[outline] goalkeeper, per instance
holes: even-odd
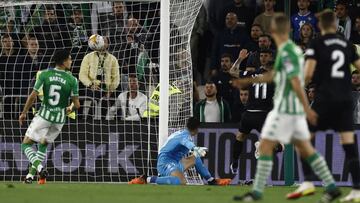
[[[159,176],[148,177],[145,175],[143,175],[130,181],[129,184],[138,184],[155,183],[161,185],[186,185],[186,180],[183,172],[194,166],[203,179],[207,180],[208,184],[213,185],[227,185],[230,183],[230,179],[216,179],[211,176],[207,168],[203,164],[200,158],[206,155],[206,148],[202,147],[197,147],[193,142],[192,136],[197,135],[200,123],[198,119],[191,116],[188,120],[186,129],[178,131],[174,133],[169,136],[167,141],[163,147],[162,147],[158,156],[157,168]],[[188,157],[184,157],[191,151],[192,151],[192,155]]]

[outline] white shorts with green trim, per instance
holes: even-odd
[[[62,128],[64,124],[52,123],[44,119],[40,116],[36,115],[33,119],[25,134],[25,136],[29,137],[32,140],[36,142],[40,142],[43,138],[44,139],[49,143],[53,143],[54,141],[60,133]]]
[[[281,114],[273,110],[268,114],[261,132],[261,138],[270,140],[275,141],[279,141],[280,143],[287,144],[295,140],[310,140],[310,134],[307,123],[305,115],[301,115]]]

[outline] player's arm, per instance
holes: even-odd
[[[197,147],[192,141],[185,137],[184,138],[180,140],[182,141],[180,143],[187,148],[192,151],[193,155],[193,156],[198,157],[202,157],[206,155],[207,148],[205,147]]]
[[[34,90],[32,92],[27,99],[26,103],[23,110],[20,115],[19,118],[19,122],[20,126],[22,126],[23,122],[26,118],[26,115],[29,110],[35,101],[38,95],[38,92]]]
[[[248,86],[254,83],[269,83],[273,82],[274,77],[275,75],[275,71],[273,70],[271,70],[259,76],[255,77],[250,77],[239,79],[233,79],[232,83],[234,87],[241,88]]]
[[[232,66],[230,70],[229,69],[229,73],[232,77],[239,78],[239,75],[240,71],[239,67],[242,61],[248,57],[249,55],[249,53],[247,49],[242,49],[239,54],[238,58]]]
[[[80,108],[79,95],[79,93],[78,82],[76,78],[74,78],[72,85],[71,94],[71,98],[72,102],[71,105],[66,108],[67,113],[72,112]]]
[[[314,125],[316,125],[317,119],[317,114],[311,109],[304,90],[302,87],[300,80],[298,76],[296,76],[291,78],[291,83],[293,90],[296,94],[300,101],[303,106],[305,112],[307,116],[310,123]]]
[[[305,86],[309,84],[310,83],[312,78],[317,64],[317,60],[319,57],[317,51],[318,53],[318,50],[315,39],[314,41],[311,41],[308,47],[305,52],[305,63],[304,67],[305,73]]]
[[[68,108],[69,111],[71,112],[79,109],[80,108],[80,104],[78,96],[72,96],[71,98],[72,102],[70,106]]]
[[[315,59],[311,58],[310,58],[306,60],[304,70],[305,68],[305,86],[307,86],[310,82],[313,76],[317,62]]]
[[[23,110],[19,117],[19,123],[21,127],[23,123],[23,121],[25,121],[27,113],[35,101],[44,82],[45,77],[43,71],[39,76],[35,83],[34,88],[34,89],[28,97]]]

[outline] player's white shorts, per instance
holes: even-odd
[[[33,119],[25,134],[25,136],[29,137],[32,140],[36,142],[40,142],[40,140],[44,138],[48,143],[53,143],[61,131],[62,128],[64,124],[58,124],[52,123],[44,119],[40,116],[36,115]]]
[[[269,140],[278,141],[283,144],[287,144],[295,140],[310,140],[310,134],[307,123],[305,115],[300,115],[280,114],[273,110],[268,114],[261,132],[261,138],[265,138]]]

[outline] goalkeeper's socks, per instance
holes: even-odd
[[[260,195],[263,193],[265,186],[267,180],[270,175],[272,170],[273,164],[272,156],[267,156],[261,155],[258,160],[257,163],[256,173],[253,188],[253,192],[254,192],[259,195]]]
[[[149,183],[155,184],[158,177],[156,176],[151,176],[146,178],[146,182]]]
[[[212,177],[209,171],[204,165],[202,161],[199,157],[196,157],[195,164],[196,171],[201,175],[201,177],[207,180],[211,178]]]
[[[38,150],[36,154],[37,157],[40,162],[43,162],[44,161],[46,157],[47,145],[45,144],[39,144],[38,146]]]
[[[156,180],[156,184],[161,185],[181,185],[181,182],[179,178],[175,176],[166,176],[164,177],[157,177]]]

